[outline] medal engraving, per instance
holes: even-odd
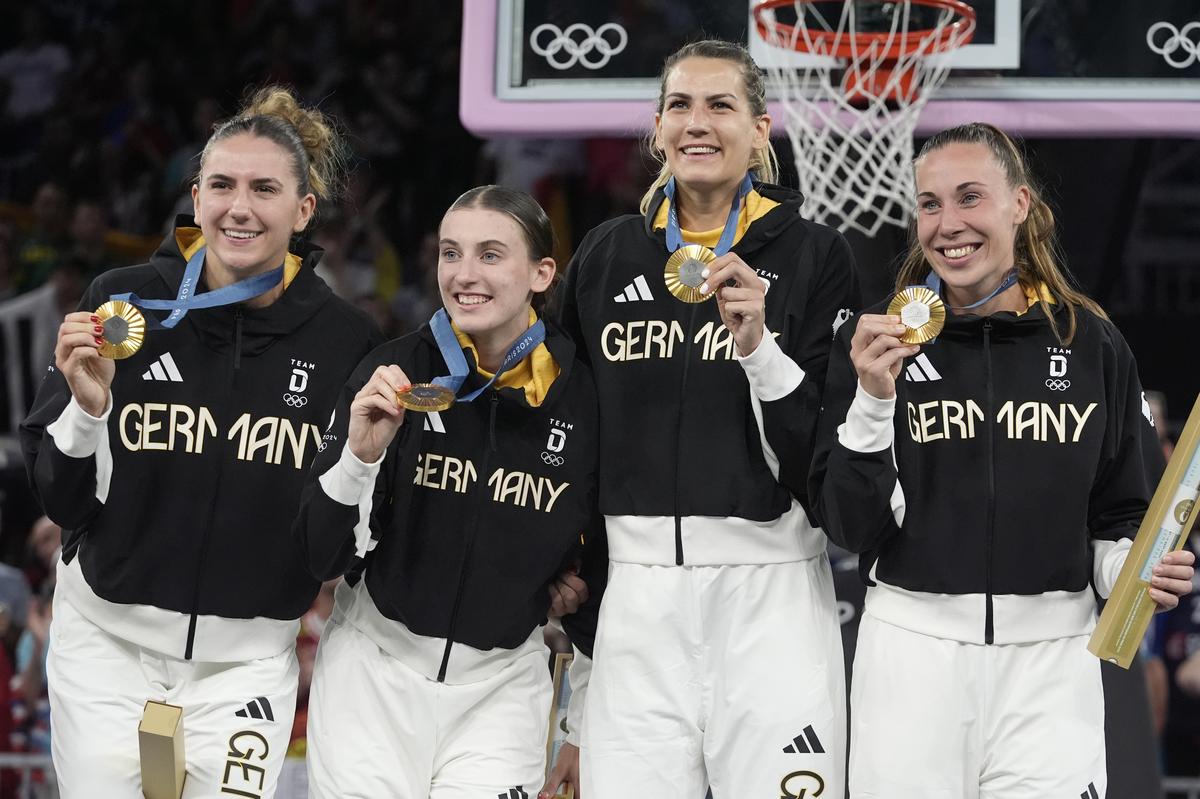
[[[908,344],[921,344],[931,340],[940,333],[945,322],[946,312],[945,306],[936,293],[925,287],[917,286],[910,286],[896,295],[888,306],[887,314],[899,316],[907,331],[899,337],[902,342]]]
[[[715,292],[701,293],[700,288],[704,283],[703,272],[717,257],[711,250],[704,246],[691,244],[682,247],[670,256],[664,268],[664,281],[669,292],[678,299],[690,303],[697,303],[705,301],[713,297]]]
[[[439,412],[447,410],[455,403],[455,394],[448,388],[440,385],[428,383],[417,383],[396,392],[396,402],[408,410],[424,412]]]
[[[99,307],[95,312],[104,330],[102,337],[104,341],[98,350],[101,356],[113,359],[122,359],[130,357],[139,350],[145,338],[146,322],[139,310],[129,303],[118,300],[110,300]]]

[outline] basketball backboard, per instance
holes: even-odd
[[[1101,136],[1194,136],[1200,134],[1200,13],[1196,0],[1095,0],[1086,3],[1057,0],[966,0],[976,11],[977,25],[972,43],[951,55],[954,71],[922,113],[917,134],[972,120],[989,121],[1023,135]],[[640,135],[651,123],[659,73],[664,58],[685,42],[708,36],[746,42],[759,65],[802,57],[764,42],[751,23],[752,0],[464,0],[460,114],[465,125],[478,135]]]

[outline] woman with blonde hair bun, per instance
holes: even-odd
[[[336,129],[319,111],[302,107],[288,90],[272,86],[257,92],[236,116],[218,126],[205,146],[193,192],[194,218],[184,215],[147,263],[105,273],[89,287],[80,311],[66,315],[59,331],[54,360],[20,433],[31,483],[48,516],[64,528],[47,663],[54,764],[62,797],[142,796],[138,726],[148,699],[182,707],[187,774],[183,796],[273,797],[292,726],[299,674],[294,649],[299,620],[319,590],[290,534],[308,464],[317,453],[340,387],[380,337],[366,316],[335,296],[313,271],[322,251],[299,237],[311,223],[318,201],[332,198],[341,182],[342,148]],[[129,303],[145,322],[141,345],[133,311],[109,301]]]

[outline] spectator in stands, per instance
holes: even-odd
[[[16,235],[13,227],[10,223],[0,220],[0,303],[14,295],[15,289],[13,282],[15,265],[14,242]]]
[[[25,573],[30,585],[35,591],[39,591],[47,584],[53,584],[55,580],[55,569],[61,553],[62,535],[62,528],[46,516],[42,516],[32,524],[28,539],[28,549]]]
[[[1200,776],[1200,591],[1195,590],[1181,599],[1179,606],[1169,613],[1161,614],[1155,619],[1153,651],[1154,660],[1146,665],[1149,672],[1155,664],[1165,676],[1167,704],[1161,742],[1166,774],[1170,776]],[[1200,553],[1200,541],[1194,534],[1187,545],[1195,552]],[[1200,590],[1200,574],[1192,579],[1196,588]]]
[[[14,567],[0,562],[0,641],[4,644],[3,648],[11,653],[15,644],[26,624],[31,597],[29,585],[23,573]]]
[[[69,229],[71,244],[71,254],[82,261],[85,273],[85,283],[89,283],[101,273],[121,263],[119,258],[109,248],[106,242],[108,227],[107,209],[100,201],[90,198],[77,200],[72,214]]]
[[[168,157],[162,171],[159,190],[161,203],[165,206],[172,207],[171,220],[178,213],[188,213],[191,209],[190,182],[199,171],[199,156],[209,135],[220,118],[220,106],[216,99],[210,96],[204,96],[197,99],[192,106],[190,121],[190,134],[185,142],[179,145]]]
[[[0,79],[5,85],[7,96],[4,111],[10,120],[23,121],[38,117],[52,108],[57,100],[61,83],[71,67],[70,53],[63,45],[49,40],[47,36],[48,23],[44,12],[33,3],[24,8],[21,21],[22,37],[18,44],[0,55]]]
[[[54,181],[45,181],[36,190],[31,207],[32,221],[30,229],[18,243],[16,252],[17,282],[20,291],[25,291],[43,285],[52,270],[62,259],[70,247],[67,232],[70,208],[70,199],[65,187]]]
[[[50,753],[50,709],[46,677],[46,658],[52,614],[54,584],[52,580],[30,603],[26,627],[17,641],[11,694],[14,748],[22,751]]]

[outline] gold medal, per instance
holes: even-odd
[[[455,404],[455,393],[448,388],[440,385],[429,383],[417,383],[396,392],[396,400],[400,405],[408,410],[424,412],[439,412],[447,410]]]
[[[664,278],[667,289],[673,296],[687,303],[700,303],[713,297],[715,292],[701,293],[700,287],[705,281],[701,275],[706,267],[716,259],[715,253],[707,247],[690,243],[675,251],[666,262]]]
[[[101,356],[113,359],[122,359],[130,357],[139,350],[145,339],[146,322],[140,311],[130,303],[118,300],[110,300],[99,307],[94,313],[99,319],[104,330],[102,337],[104,341],[98,350]]]
[[[907,330],[900,338],[905,344],[920,344],[931,340],[941,332],[946,318],[945,305],[937,294],[928,288],[921,286],[910,286],[897,294],[890,303],[887,310],[888,315],[899,315]]]

